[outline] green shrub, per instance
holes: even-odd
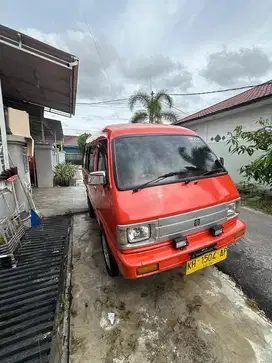
[[[73,164],[69,163],[59,163],[61,164],[56,165],[55,170],[54,181],[56,185],[63,186],[69,186],[71,180],[74,176],[76,172],[76,168]]]
[[[255,180],[255,181],[264,186],[269,186],[272,191],[272,127],[269,120],[261,120],[256,123],[260,126],[257,130],[251,131],[245,131],[242,126],[237,126],[231,134],[230,132],[230,137],[228,141],[230,151],[239,155],[246,153],[251,156],[257,151],[262,153],[261,155],[254,159],[247,165],[243,165],[240,169],[240,174],[244,175],[247,181]]]
[[[78,146],[80,153],[84,153],[86,141],[89,136],[90,136],[92,135],[88,133],[84,133],[80,135],[77,140]]]

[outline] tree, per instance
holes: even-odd
[[[171,108],[173,107],[173,100],[163,89],[155,94],[152,90],[151,95],[140,91],[131,96],[129,100],[129,107],[132,112],[137,103],[141,104],[144,108],[143,110],[135,112],[131,119],[131,123],[145,123],[143,122],[152,123],[162,123],[162,120],[170,121],[172,123],[177,121],[177,117],[176,114],[170,111],[163,111],[163,104]]]
[[[227,141],[230,146],[229,149],[233,154],[237,153],[238,155],[246,153],[251,156],[257,151],[261,152],[261,155],[254,159],[250,164],[242,166],[240,169],[240,173],[245,176],[247,180],[253,179],[259,183],[267,185],[272,189],[272,127],[270,124],[269,120],[264,120],[262,119],[256,122],[261,126],[255,131],[244,131],[243,126],[237,126],[232,133],[229,133],[231,138]]]
[[[86,141],[89,136],[90,136],[92,135],[88,133],[84,133],[80,135],[77,140],[79,150],[82,154],[84,153],[85,145]]]

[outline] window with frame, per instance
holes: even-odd
[[[107,172],[107,140],[101,140],[99,144],[98,164],[98,166],[97,170],[99,171],[103,171]]]
[[[86,168],[88,157],[88,147],[85,146],[85,147],[82,160],[82,167],[85,168]]]
[[[89,147],[89,151],[88,156],[89,154],[88,161],[88,168],[89,172],[93,172],[94,171],[94,167],[95,153],[96,145],[92,145]]]

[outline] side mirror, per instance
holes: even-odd
[[[220,157],[219,160],[222,166],[224,166],[224,158],[222,157]]]
[[[106,183],[106,175],[105,171],[98,171],[94,172],[91,172],[88,176],[88,184],[91,185],[95,185],[95,186],[99,185],[104,186]]]

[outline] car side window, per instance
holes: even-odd
[[[104,155],[100,152],[99,151],[98,167],[98,171],[106,171],[106,164]]]
[[[82,167],[86,169],[88,164],[88,158],[89,148],[87,147],[85,147],[84,154],[83,153]]]
[[[88,168],[89,172],[93,172],[94,170],[94,165],[95,153],[96,145],[91,145],[89,149]]]
[[[98,164],[98,171],[103,171],[107,172],[107,140],[101,140],[99,144]]]

